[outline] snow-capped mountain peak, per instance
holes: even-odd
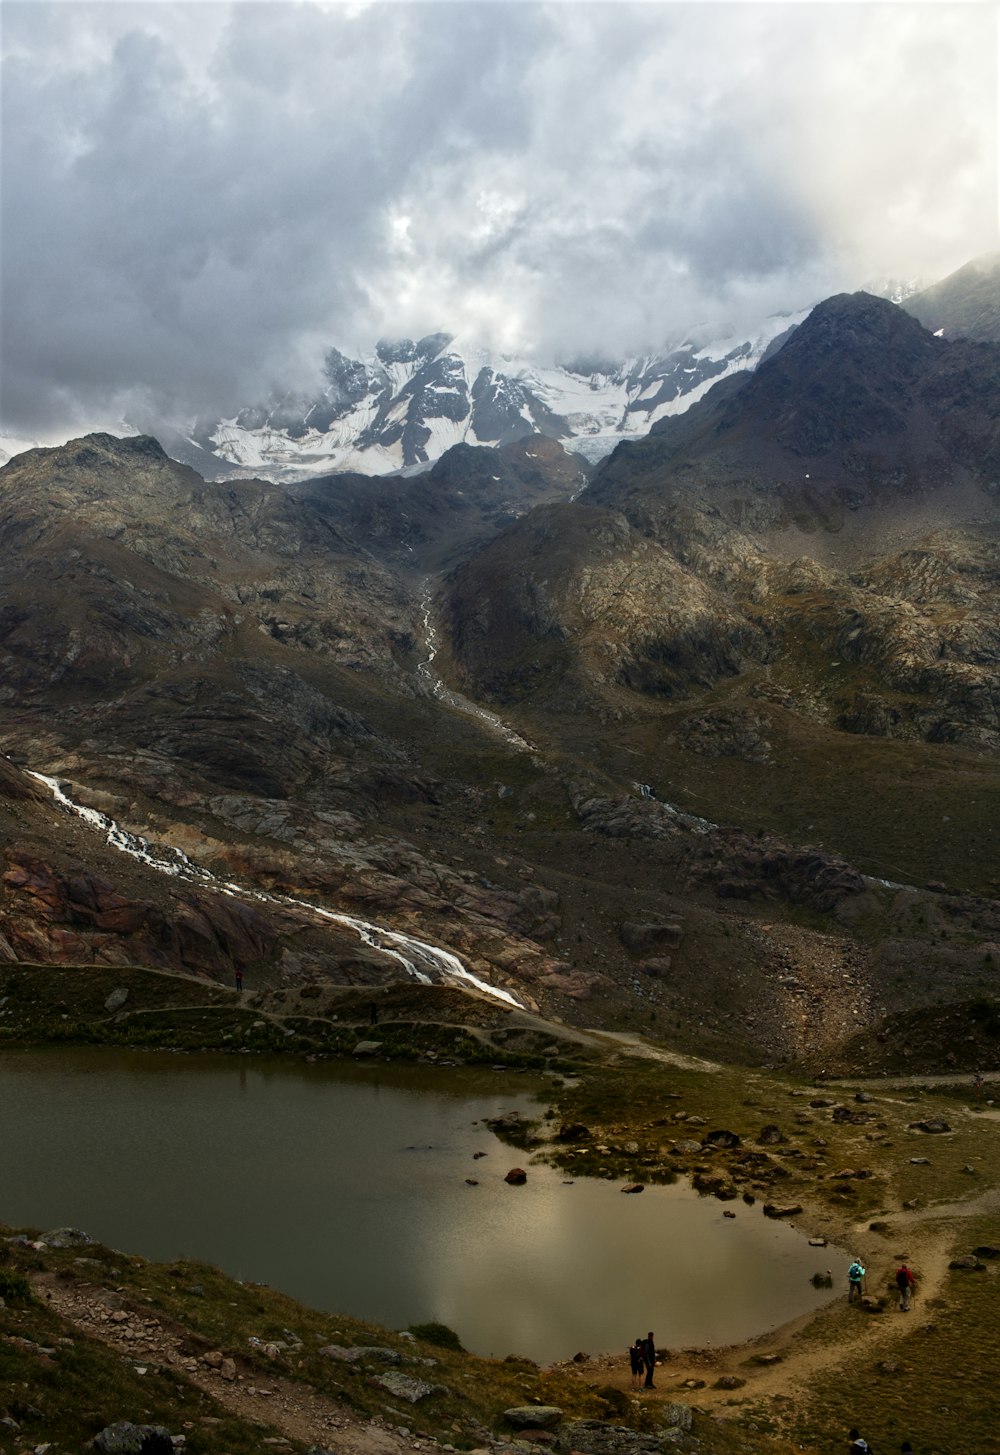
[[[544,365],[531,360],[493,354],[474,342],[441,331],[418,339],[381,339],[368,359],[352,359],[335,348],[328,349],[316,393],[278,396],[195,430],[194,442],[228,464],[279,479],[348,470],[381,475],[430,463],[455,443],[502,445],[536,432],[553,437],[594,461],[609,453],[621,439],[644,435],[658,419],[684,411],[724,375],[755,367],[771,343],[806,315],[768,317],[757,329],[700,342],[697,332],[656,355],[615,361],[599,359]]]

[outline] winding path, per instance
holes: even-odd
[[[192,1340],[182,1326],[148,1308],[141,1308],[99,1287],[78,1282],[66,1283],[52,1273],[32,1275],[33,1292],[81,1336],[98,1339],[131,1367],[166,1364],[177,1376],[202,1390],[220,1407],[244,1420],[262,1424],[262,1436],[280,1435],[325,1449],[335,1447],[339,1455],[401,1455],[407,1451],[438,1448],[433,1440],[405,1437],[379,1421],[360,1421],[343,1405],[301,1382],[282,1377],[279,1364],[267,1369],[233,1351],[215,1351],[226,1356],[225,1363],[210,1363],[192,1351]]]

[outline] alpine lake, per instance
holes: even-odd
[[[485,1122],[510,1111],[538,1118],[543,1084],[528,1077],[465,1068],[327,1063],[86,1048],[4,1052],[0,1059],[0,1130],[6,1167],[0,1216],[8,1223],[42,1229],[70,1225],[113,1247],[167,1262],[185,1256],[214,1263],[241,1281],[270,1284],[309,1305],[398,1328],[433,1320],[448,1324],[470,1351],[497,1358],[516,1353],[547,1364],[583,1352],[622,1351],[650,1328],[662,1348],[698,1347],[739,1343],[827,1303],[832,1294],[810,1282],[838,1250],[812,1247],[797,1228],[764,1217],[759,1206],[723,1205],[680,1182],[624,1197],[618,1181],[575,1180],[500,1142]],[[528,1172],[525,1185],[508,1185],[504,1174],[516,1165]]]

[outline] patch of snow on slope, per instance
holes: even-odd
[[[458,421],[442,416],[435,416],[425,420],[425,426],[431,433],[424,449],[429,459],[434,460],[456,444],[464,442],[470,437],[470,421],[468,417]]]

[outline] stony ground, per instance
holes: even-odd
[[[747,1017],[759,1043],[774,1055],[799,1061],[841,1045],[862,1026],[868,1025],[885,1014],[880,995],[869,974],[869,954],[862,944],[846,937],[824,934],[787,923],[746,920],[741,921],[746,938],[759,946],[772,969],[770,984],[757,988],[756,1005]]]
[[[35,1294],[46,1301],[66,1322],[81,1333],[100,1340],[132,1364],[164,1364],[184,1373],[186,1379],[205,1391],[218,1404],[240,1417],[268,1425],[275,1434],[261,1438],[266,1447],[280,1451],[283,1437],[353,1455],[397,1455],[403,1451],[429,1448],[435,1442],[423,1441],[379,1421],[359,1421],[341,1404],[302,1384],[277,1375],[265,1379],[219,1349],[194,1354],[190,1335],[179,1325],[155,1314],[137,1312],[119,1295],[99,1287],[67,1284],[50,1273],[32,1279]]]

